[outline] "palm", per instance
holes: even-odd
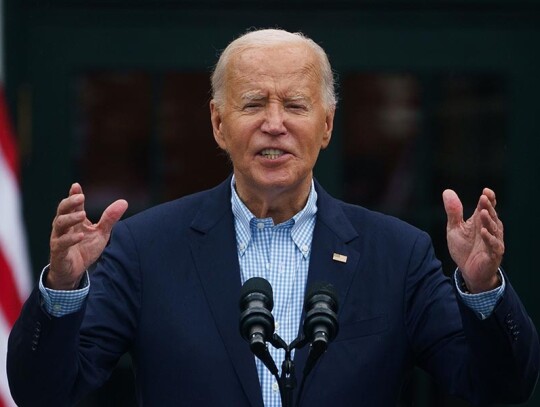
[[[81,227],[82,231],[84,234],[84,239],[79,243],[70,248],[65,259],[66,265],[76,273],[81,270],[85,270],[98,259],[106,245],[108,237],[107,233],[106,235],[87,219]]]

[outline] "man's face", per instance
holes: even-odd
[[[224,102],[219,110],[212,100],[211,107],[214,136],[220,147],[228,152],[233,164],[237,185],[250,193],[301,191],[311,182],[312,172],[320,150],[328,145],[331,135],[334,113],[333,109],[326,110],[322,100],[320,75],[318,62],[312,50],[303,45],[289,44],[278,46],[248,49],[234,56],[228,65]]]

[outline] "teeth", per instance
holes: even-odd
[[[261,150],[261,155],[262,155],[266,158],[272,159],[276,159],[283,155],[285,153],[281,150],[277,149],[266,149],[262,151]]]

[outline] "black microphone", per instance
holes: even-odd
[[[318,359],[327,349],[329,344],[336,336],[339,330],[337,318],[338,306],[337,294],[334,288],[331,284],[323,283],[319,282],[312,285],[305,296],[304,308],[306,313],[303,326],[304,334],[311,346],[304,370],[304,378],[310,372]]]
[[[272,288],[269,282],[263,278],[255,277],[246,281],[242,287],[240,298],[240,332],[243,338],[248,342],[253,353],[265,364],[272,374],[277,375],[278,370],[268,350],[266,342],[272,339],[275,329],[274,318],[271,312],[273,308],[273,293]]]

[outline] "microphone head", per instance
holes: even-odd
[[[265,347],[265,342],[270,339],[275,330],[275,323],[274,318],[271,312],[273,307],[273,293],[272,288],[269,282],[263,278],[255,277],[246,281],[242,287],[239,304],[241,313],[239,326],[242,337],[249,342],[251,347]]]
[[[338,297],[335,289],[332,284],[327,283],[319,281],[312,284],[306,292],[304,303],[304,309],[307,313],[317,302],[324,301],[333,312],[338,313]]]
[[[337,319],[338,305],[338,299],[337,294],[334,288],[331,284],[320,282],[315,282],[307,291],[305,298],[304,308],[306,313],[303,326],[304,334],[313,347],[316,338],[322,338],[325,346],[336,337],[339,327]]]
[[[254,293],[261,294],[267,308],[271,311],[273,308],[273,292],[272,288],[270,284],[266,279],[259,277],[254,277],[247,280],[244,284],[241,289],[240,298],[240,306],[242,310],[246,307],[243,304],[249,295]]]

